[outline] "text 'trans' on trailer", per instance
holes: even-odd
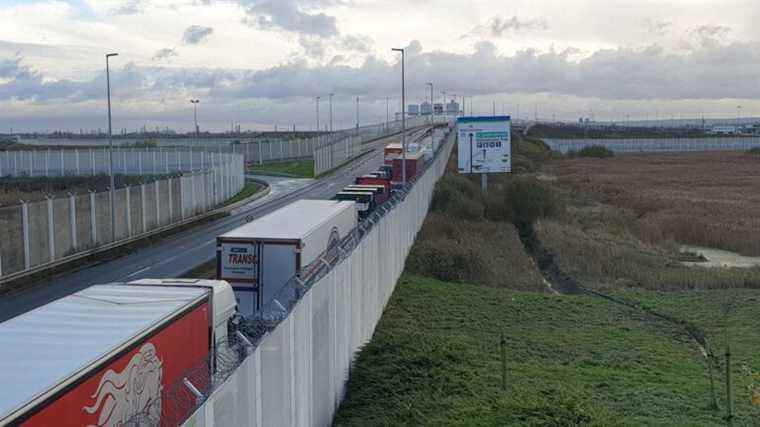
[[[354,202],[327,200],[300,200],[217,237],[217,276],[231,283],[238,301],[240,313],[246,316],[252,316],[273,300],[286,283],[297,275],[303,280],[307,279],[311,272],[309,268],[329,249],[337,246],[357,225],[357,214]]]

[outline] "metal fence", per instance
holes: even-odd
[[[189,426],[322,426],[329,425],[345,393],[345,385],[354,355],[371,337],[375,327],[403,269],[406,257],[426,216],[435,183],[443,173],[454,142],[455,132],[446,132],[444,144],[438,144],[438,151],[428,164],[423,174],[413,178],[407,187],[393,196],[336,247],[328,250],[316,263],[304,270],[314,272],[305,281],[295,278],[279,292],[257,317],[244,323],[245,336],[254,344],[247,350],[251,353],[229,377],[211,387],[212,393],[200,397],[203,403],[184,425]]]
[[[620,139],[556,139],[546,138],[542,140],[553,150],[563,153],[576,152],[591,146],[603,146],[617,153],[645,153],[678,152],[721,151],[742,151],[760,147],[760,137],[714,137],[710,138],[642,138]]]
[[[314,155],[314,174],[318,176],[341,165],[350,159],[367,151],[364,146],[367,142],[401,132],[402,126],[401,120],[388,123],[385,123],[332,133],[319,138],[315,144]],[[428,124],[448,122],[448,117],[444,116],[419,116],[406,119],[406,128],[409,129]]]
[[[155,151],[144,152],[122,151],[116,156],[126,160],[121,171],[128,174],[139,173],[141,167],[161,173],[167,170],[175,174],[151,181],[114,190],[114,210],[115,228],[112,233],[111,191],[72,194],[62,197],[49,197],[39,202],[23,202],[14,206],[0,207],[0,268],[0,279],[36,268],[72,255],[113,243],[138,237],[159,229],[163,229],[210,211],[240,191],[244,185],[244,164],[242,155],[227,153],[206,153],[174,152],[162,164]],[[76,165],[76,155],[66,150],[62,157],[56,152],[58,162],[54,168],[48,162],[46,170],[44,160],[50,158],[48,152],[22,152],[32,165],[25,173],[14,171],[14,176],[45,174],[65,177]],[[87,164],[94,173],[102,173],[103,164],[96,161]],[[148,159],[155,158],[157,162],[148,162],[136,167],[133,161],[139,158]]]

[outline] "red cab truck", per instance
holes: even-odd
[[[420,151],[415,153],[406,153],[406,157],[405,161],[406,165],[406,176],[408,182],[410,180],[422,171],[424,164],[424,155]],[[393,174],[392,183],[399,183],[403,182],[402,167],[404,160],[401,158],[397,158],[393,160]]]
[[[212,374],[205,363],[213,354],[215,340],[227,335],[228,322],[235,310],[233,294],[229,284],[223,282],[170,280],[148,283],[95,285],[23,314],[0,324],[0,425],[49,426],[118,426],[138,420],[148,421],[153,425],[176,425],[184,421],[195,407],[195,396],[182,381],[190,370],[194,370],[193,385],[201,390],[208,385]],[[171,390],[171,401],[165,400]]]
[[[372,175],[363,175],[355,179],[355,185],[380,185],[385,186],[388,193],[390,194],[391,188],[391,184],[390,179],[382,178]]]
[[[354,202],[330,200],[300,200],[217,237],[217,277],[232,284],[239,306],[239,312],[246,317],[254,316],[269,304],[276,304],[275,297],[296,274],[303,279],[310,273],[304,269],[316,260],[327,250],[349,234],[357,225],[357,214]]]

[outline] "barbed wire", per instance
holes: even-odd
[[[397,189],[389,199],[377,207],[374,212],[334,246],[328,248],[314,261],[301,270],[302,274],[292,277],[257,314],[250,318],[235,318],[236,327],[231,328],[228,336],[216,342],[213,350],[208,356],[180,375],[179,379],[162,390],[160,399],[154,401],[125,421],[122,426],[129,427],[175,426],[182,423],[208,399],[214,391],[234,373],[266,335],[271,332],[288,317],[296,305],[312,287],[350,256],[368,234],[407,197],[417,180],[438,158],[445,144],[439,144],[432,158],[426,161],[420,174],[410,178],[407,184]],[[451,130],[442,134],[441,141],[445,141]]]

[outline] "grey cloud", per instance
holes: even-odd
[[[346,51],[351,51],[361,53],[368,53],[371,51],[374,41],[370,37],[362,35],[345,35],[340,38],[339,45],[339,49]]]
[[[249,25],[266,30],[279,30],[312,36],[331,37],[339,34],[336,18],[315,10],[322,7],[339,3],[332,0],[239,0],[248,16],[244,21]]]
[[[178,56],[176,49],[172,48],[162,48],[162,49],[157,50],[152,59],[158,61]]]
[[[702,25],[689,30],[689,35],[699,43],[702,45],[718,44],[725,39],[731,30],[729,27],[717,25]]]
[[[183,43],[190,45],[194,45],[198,44],[202,42],[210,36],[213,32],[213,28],[197,25],[190,25],[185,31],[183,35]]]
[[[423,50],[419,42],[414,41],[407,46],[406,66],[407,88],[422,95],[426,81],[434,80],[437,88],[470,96],[497,94],[545,94],[609,100],[667,100],[744,98],[760,98],[760,43],[739,43],[703,47],[676,54],[655,46],[641,49],[623,48],[599,50],[581,60],[575,60],[566,52],[524,50],[512,55],[501,55],[492,42],[480,41],[472,52],[465,54]],[[329,64],[312,66],[306,61],[298,60],[255,72],[219,69],[186,69],[167,67],[141,67],[130,64],[112,71],[112,87],[120,102],[137,105],[141,102],[175,98],[191,93],[219,106],[219,115],[224,111],[234,115],[236,105],[242,101],[281,105],[282,120],[288,120],[288,106],[297,109],[309,98],[331,92],[341,95],[361,96],[364,103],[380,100],[399,91],[400,64],[395,61],[390,63],[370,55],[357,67],[345,65],[344,58],[337,57]],[[106,81],[102,73],[89,80],[77,81],[62,79],[56,80],[24,65],[22,58],[0,59],[0,100],[18,99],[43,106],[65,104],[74,108],[86,108],[86,101],[103,100]],[[140,110],[144,117],[152,117],[167,110],[156,111]]]
[[[648,32],[656,35],[661,36],[665,35],[672,26],[672,22],[660,20],[646,19],[644,21],[644,25],[647,31]]]
[[[115,9],[113,13],[117,15],[129,15],[141,13],[145,6],[144,0],[127,0]]]
[[[516,16],[504,19],[499,16],[496,16],[489,19],[486,24],[476,26],[468,33],[464,37],[472,36],[495,37],[502,37],[512,33],[527,31],[538,31],[545,30],[549,27],[544,19],[528,19],[524,20],[520,19]]]

